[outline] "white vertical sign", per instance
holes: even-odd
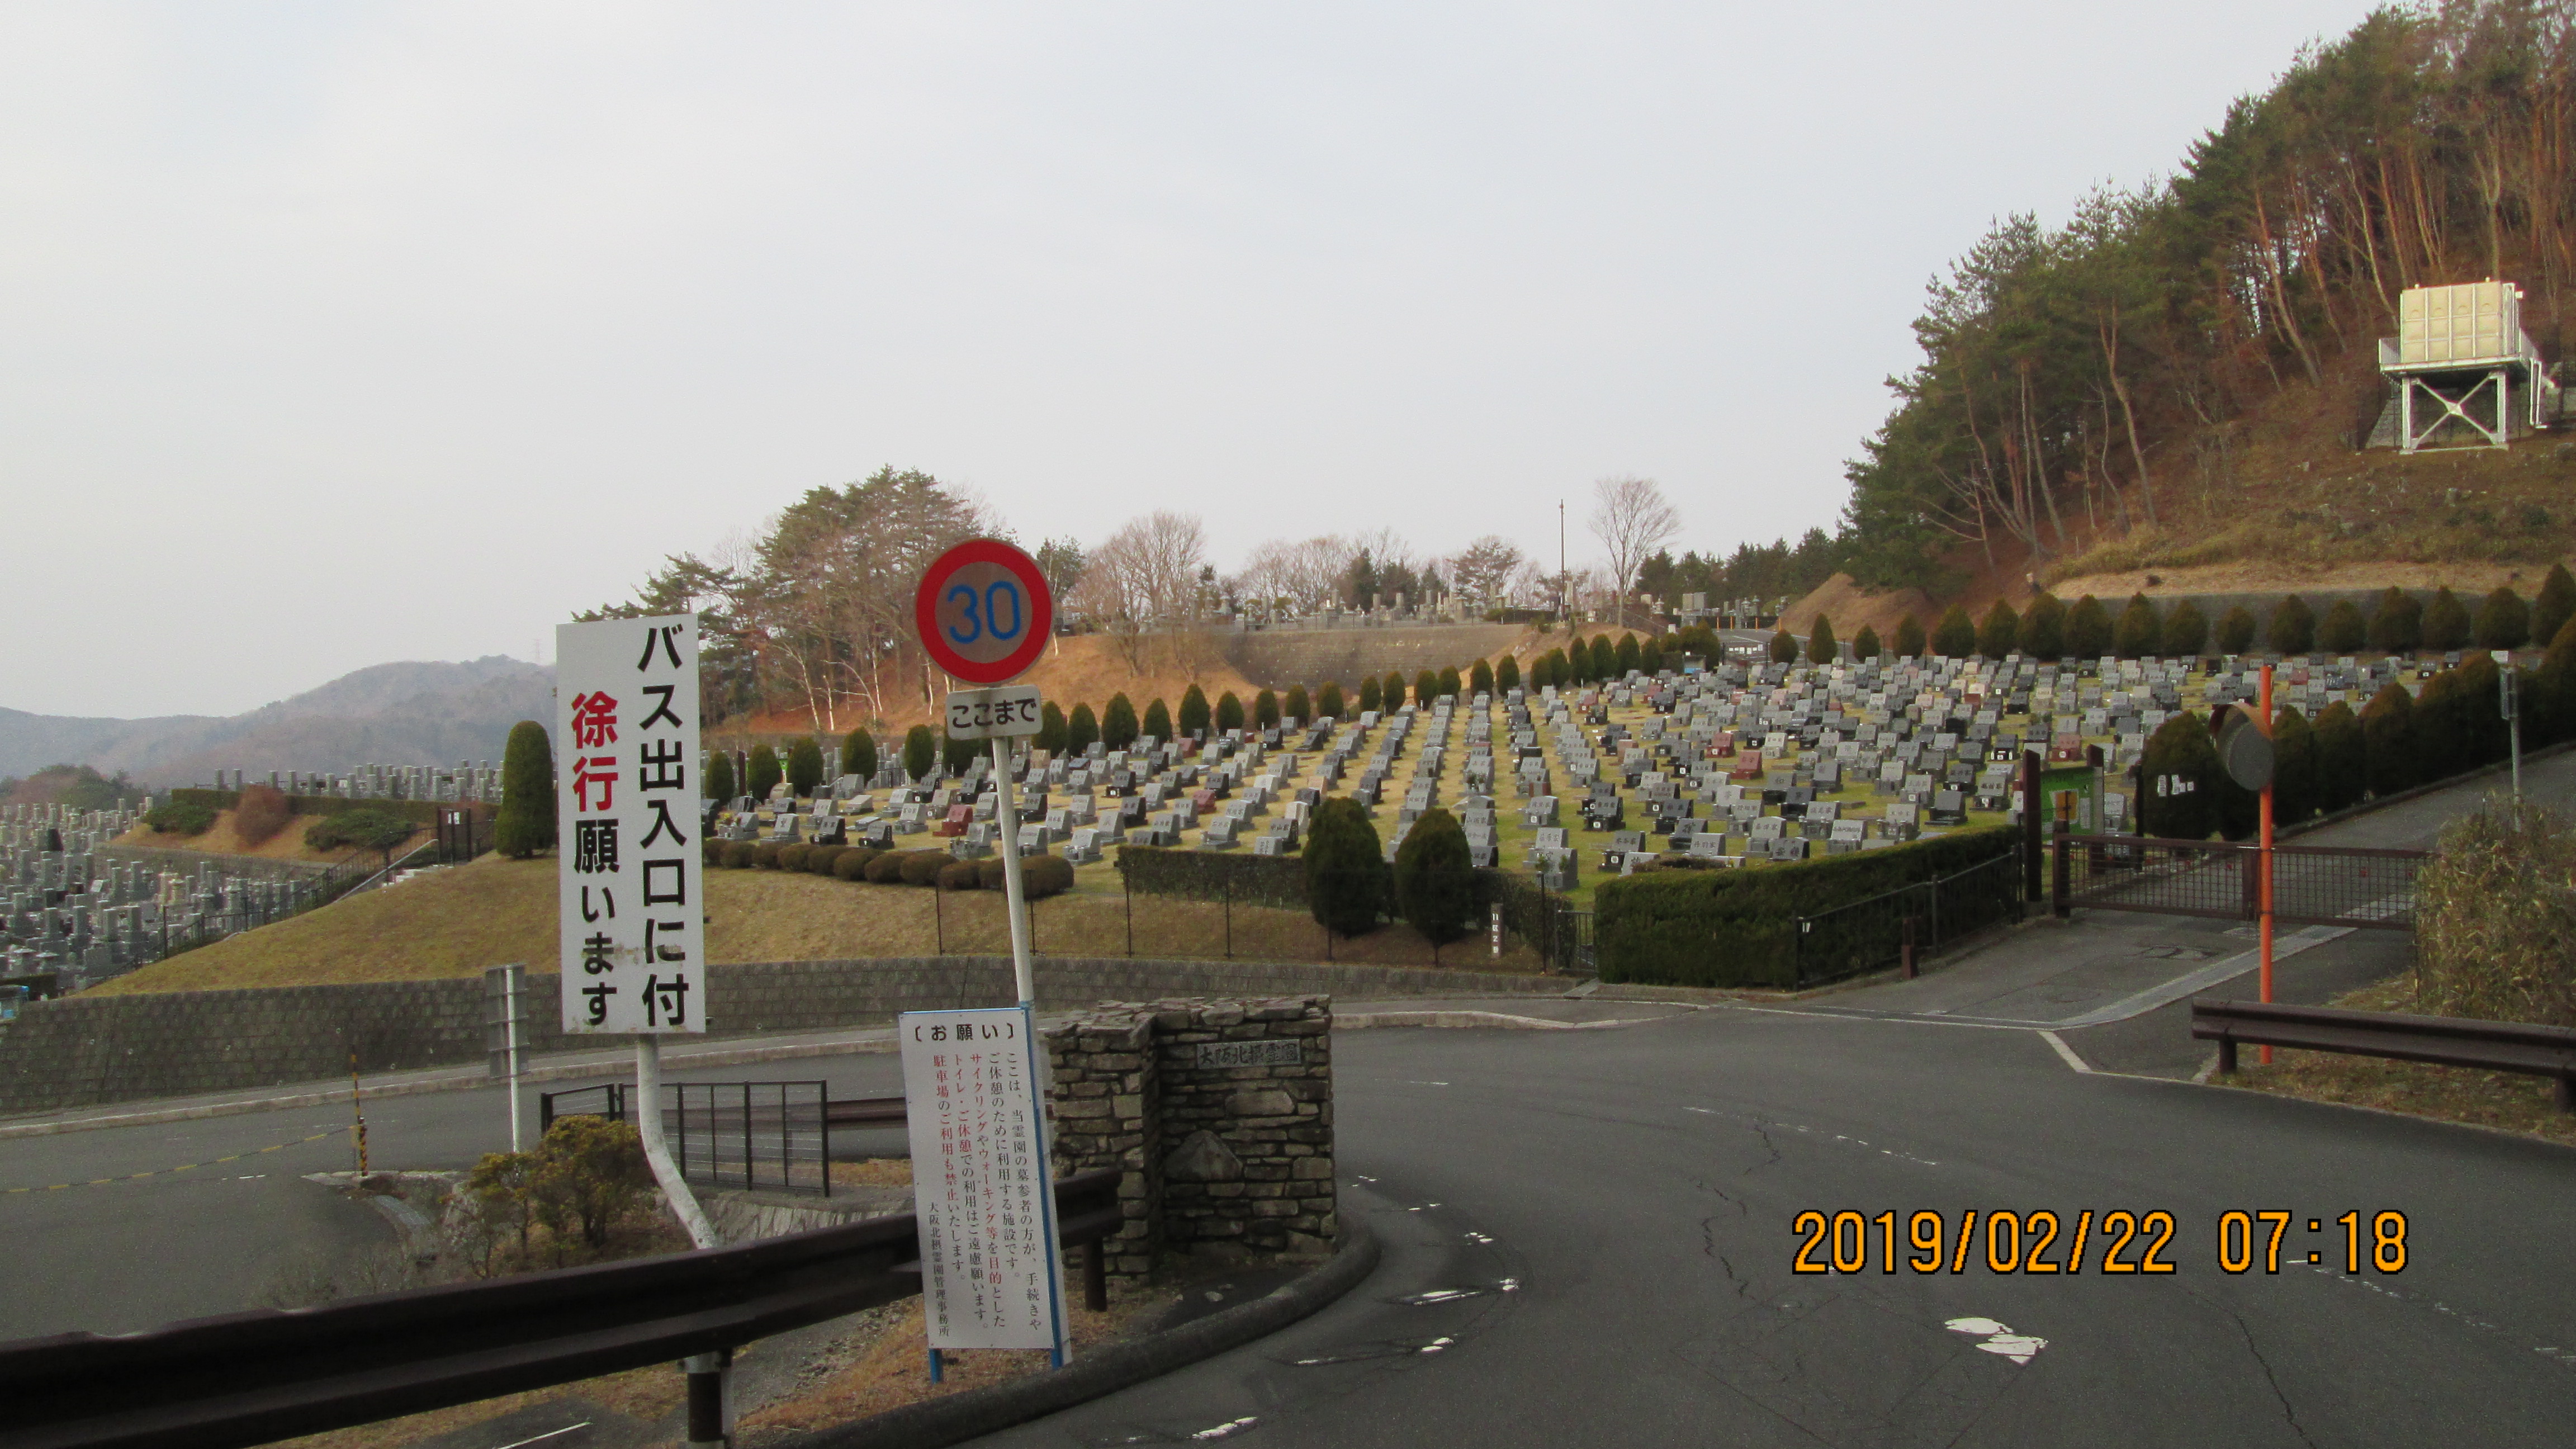
[[[932,1348],[1068,1349],[1069,1344],[1032,1012],[1018,1007],[905,1013],[899,1019],[928,1344]]]
[[[694,776],[699,754],[698,649],[693,615],[564,624],[557,629],[556,750],[563,1030],[593,1033],[704,1032],[706,1025],[702,847],[697,840],[700,787]]]

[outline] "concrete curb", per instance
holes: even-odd
[[[1379,1244],[1362,1219],[1345,1213],[1342,1245],[1327,1262],[1266,1296],[1141,1340],[1114,1345],[1079,1359],[1065,1369],[919,1403],[782,1441],[773,1449],[939,1449],[1073,1407],[1243,1345],[1290,1326],[1342,1297],[1373,1273],[1380,1256]]]
[[[1421,1010],[1339,1015],[1333,1020],[1336,1029],[1405,1028],[1493,1028],[1519,1030],[1592,1030],[1627,1026],[1664,1018],[1609,1019],[1587,1022],[1567,1022],[1480,1010]]]

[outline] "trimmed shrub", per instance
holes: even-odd
[[[1202,901],[1229,901],[1241,905],[1264,905],[1303,912],[1309,910],[1305,861],[1299,856],[1266,857],[1246,854],[1126,844],[1121,847],[1114,863],[1126,890],[1136,894],[1169,896]]]
[[[1438,691],[1438,676],[1428,669],[1418,672],[1415,678],[1412,697],[1415,704],[1427,710]],[[1399,695],[1393,698],[1392,704],[1400,707],[1403,698]]]
[[[1303,685],[1292,685],[1286,693],[1282,707],[1283,716],[1310,723],[1315,717],[1307,691]]]
[[[1799,656],[1799,644],[1794,635],[1784,626],[1776,631],[1769,642],[1768,657],[1773,663],[1788,664],[1795,663]]]
[[[2241,604],[2230,608],[2221,618],[2215,632],[2218,649],[2222,655],[2242,655],[2250,649],[2258,635],[2258,624],[2251,610]]]
[[[2470,641],[2471,622],[2468,612],[2448,587],[2441,587],[2424,611],[2422,626],[2422,648],[2438,652],[2460,649]]]
[[[1050,854],[1022,858],[1022,882],[1024,898],[1031,901],[1049,898],[1071,889],[1075,882],[1075,868],[1062,857]]]
[[[2049,592],[2040,591],[2021,618],[2019,644],[2024,654],[2036,659],[2057,659],[2064,653],[2065,606]]]
[[[881,884],[905,884],[902,872],[904,864],[913,852],[905,851],[889,851],[880,854],[862,866],[862,874],[865,882]]]
[[[2487,596],[2479,608],[2475,623],[2475,639],[2480,648],[2512,650],[2522,647],[2531,637],[2531,610],[2510,587],[2499,587]]]
[[[839,761],[839,774],[856,775],[864,779],[874,775],[878,767],[878,751],[871,733],[863,727],[854,729],[845,736],[840,748]],[[1059,713],[1057,720],[1060,731],[1061,717]]]
[[[943,891],[956,891],[977,890],[982,888],[981,867],[984,863],[979,861],[950,859],[937,872],[935,878],[936,888]]]
[[[2365,789],[2367,760],[2363,728],[2359,717],[2346,702],[2337,701],[2320,714],[2314,726],[2311,747],[2315,804],[2321,812],[2338,811],[2361,801]]]
[[[1635,634],[1626,634],[1619,639],[1613,649],[1613,678],[1623,678],[1631,671],[1641,667],[1641,652]],[[1818,625],[1827,631],[1827,638],[1830,639],[1830,625],[1820,615]]]
[[[1610,642],[1608,635],[1595,636],[1590,649],[1591,663],[1591,678],[1597,681],[1606,681],[1618,677],[1615,646]]]
[[[1437,695],[1460,699],[1463,686],[1459,671],[1453,666],[1444,666],[1437,678]]]
[[[1136,740],[1142,731],[1132,701],[1122,692],[1116,692],[1109,701],[1100,718],[1100,740],[1111,751],[1124,750]]]
[[[1195,738],[1207,736],[1211,728],[1213,717],[1209,703],[1200,687],[1194,682],[1186,687],[1173,721],[1183,735]]]
[[[811,846],[805,843],[796,842],[780,844],[777,848],[774,860],[768,863],[781,871],[800,872],[804,870],[806,861],[812,850]]]
[[[1254,702],[1252,719],[1255,728],[1266,730],[1279,724],[1281,717],[1281,709],[1277,695],[1271,689],[1265,688],[1257,692]],[[1302,691],[1291,691],[1297,695],[1302,701]]]
[[[1806,645],[1806,658],[1812,664],[1829,664],[1839,659],[1839,643],[1835,636],[1829,617],[1820,613],[1817,617]]]
[[[2267,643],[2274,652],[2284,655],[2307,653],[2314,647],[2315,619],[2313,612],[2300,596],[2293,594],[2288,596],[2273,609],[2267,632]]]
[[[555,844],[556,808],[553,764],[549,738],[543,726],[532,720],[515,723],[507,739],[503,772],[503,800],[496,820],[495,845],[499,853],[514,859],[527,859]]]
[[[1362,806],[1347,796],[1331,796],[1322,801],[1311,817],[1309,832],[1302,853],[1310,910],[1319,924],[1346,938],[1375,929],[1385,897],[1383,856],[1375,828]]]
[[[1399,672],[1391,671],[1384,678],[1381,691],[1382,707],[1390,712],[1402,708],[1408,697],[1406,684]],[[1436,678],[1428,669],[1418,673],[1413,688],[1417,702],[1427,706],[1428,698],[1422,691],[1436,687]]]
[[[1213,727],[1220,733],[1245,729],[1245,710],[1241,699],[1230,690],[1221,694],[1214,711]]]
[[[2316,789],[2316,811],[2331,812],[2360,804],[2371,758],[2362,742],[2362,718],[2339,698],[2317,717],[2308,748],[2316,771],[2311,778]]]
[[[1418,816],[1397,848],[1392,883],[1397,914],[1435,944],[1445,944],[1467,934],[1482,897],[1461,825],[1448,811],[1435,807]]]
[[[359,807],[334,814],[308,827],[304,835],[307,847],[316,850],[330,850],[351,846],[382,851],[391,849],[407,840],[415,828],[414,823],[381,810]]]
[[[213,808],[194,801],[174,801],[157,807],[145,814],[144,821],[155,833],[195,836],[209,829],[218,817]]]
[[[1910,611],[1902,619],[1895,630],[1893,640],[1893,654],[1900,659],[1921,658],[1927,647],[1927,636],[1918,619]]]
[[[1954,604],[1942,617],[1933,632],[1931,643],[1934,655],[1965,659],[1976,651],[1977,641],[1975,625],[1962,605]]]
[[[1794,920],[2011,854],[2018,836],[2012,827],[1960,831],[1899,847],[1752,870],[1662,870],[1602,881],[1595,894],[1595,941],[1601,981],[1704,986],[1795,986],[1802,947],[1814,960],[1862,954],[1876,943],[1841,939],[1825,924],[1801,943]],[[2000,889],[2017,893],[2017,883],[1998,880]]]
[[[2359,607],[2348,599],[2335,602],[2320,622],[2317,632],[2317,646],[2330,654],[2349,655],[2363,648],[2368,640],[2366,626]]]
[[[2205,716],[2186,710],[2168,719],[2147,741],[2140,768],[2140,827],[2143,835],[2167,839],[2203,840],[2220,827],[2219,786],[2224,774]]]
[[[1862,661],[1871,661],[1877,659],[1882,651],[1880,638],[1873,627],[1865,624],[1852,641],[1852,650],[1855,658]]]
[[[1489,662],[1480,658],[1472,663],[1467,678],[1467,685],[1470,696],[1477,693],[1492,693],[1495,688],[1495,674]]]
[[[944,850],[914,850],[903,853],[897,871],[899,879],[906,885],[926,887],[940,885],[944,871],[952,865],[973,863],[957,861]]]
[[[1060,757],[1067,753],[1069,734],[1066,716],[1058,705],[1052,701],[1045,701],[1041,707],[1040,729],[1032,738],[1033,748],[1047,751],[1051,757]]]
[[[810,736],[796,740],[790,747],[785,763],[785,775],[793,794],[800,799],[812,799],[822,781],[824,768],[822,753],[818,742]]]
[[[2459,670],[2441,670],[2428,679],[2415,697],[2410,713],[2410,733],[2415,766],[2414,783],[2423,783],[2442,778],[2465,767],[2468,735],[2459,687]]]
[[[2285,706],[2275,711],[2272,734],[2275,753],[2274,808],[2276,826],[2295,824],[2316,814],[2319,798],[2316,776],[2316,734],[2301,711],[2293,706]]]
[[[773,748],[766,744],[758,744],[750,753],[747,768],[746,792],[757,802],[764,804],[770,800],[771,793],[784,777],[781,764]]]
[[[1665,666],[1663,656],[1663,643],[1660,639],[1648,638],[1640,642],[1638,654],[1638,668],[1648,676],[1657,675]]]
[[[729,869],[748,869],[753,867],[756,847],[754,842],[740,841],[722,842],[723,848],[722,864]]]
[[[2383,592],[2371,621],[2370,638],[2374,646],[2388,653],[2409,653],[2420,647],[2422,636],[2422,610],[2420,604],[2405,590],[2392,586]]]
[[[752,846],[750,864],[754,869],[777,869],[782,848],[779,844],[767,842],[755,842]]]
[[[1383,696],[1379,680],[1373,675],[1363,677],[1358,688],[1358,706],[1363,713],[1381,710],[1383,703]]]
[[[1101,739],[1099,723],[1089,703],[1078,703],[1068,718],[1066,736],[1066,750],[1069,755],[1080,756],[1087,754],[1090,746]]]
[[[2208,627],[2205,617],[2193,601],[2185,598],[2165,620],[2160,653],[2175,657],[2198,657],[2208,639]]]
[[[2113,639],[2113,650],[2121,658],[2139,658],[2157,653],[2162,641],[2162,618],[2156,607],[2142,592],[2134,595],[2120,617]]]
[[[1552,647],[1543,658],[1548,674],[1544,682],[1564,690],[1579,681],[1565,649]]]
[[[865,879],[867,868],[885,853],[868,847],[850,847],[841,851],[834,861],[832,871],[833,877],[846,882],[858,882]]]
[[[2552,637],[2536,678],[2533,697],[2525,709],[2536,724],[2537,743],[2551,743],[2576,737],[2576,617],[2571,617]]]
[[[2506,759],[2510,751],[2509,728],[2501,712],[2500,685],[2501,668],[2491,656],[2483,652],[2470,654],[2451,674],[2456,676],[2451,704],[2456,750],[2448,759],[2435,758],[2428,762],[2440,773],[2427,778],[2438,778]]]
[[[1498,660],[1495,669],[1495,681],[1498,691],[1506,691],[1520,686],[1522,682],[1521,668],[1515,655],[1507,653]]]
[[[245,786],[234,809],[234,827],[236,835],[245,843],[254,846],[266,843],[284,830],[293,817],[293,807],[282,792],[264,782]]]
[[[977,759],[989,756],[991,742],[982,740],[962,740],[947,737],[943,728],[940,732],[939,744],[942,766],[945,774],[952,777],[961,777],[973,766]]]
[[[2564,564],[2553,564],[2531,609],[2529,639],[2545,646],[2555,641],[2567,621],[2576,617],[2576,581]]]
[[[2365,781],[2371,794],[2384,796],[2409,788],[2418,781],[2419,775],[2412,725],[2413,699],[2402,685],[2392,682],[2382,687],[2367,704],[2360,717],[2365,759]]]
[[[2000,659],[2020,646],[2021,619],[2005,600],[1998,599],[1981,623],[1977,635],[1977,651],[1989,659]]]
[[[837,845],[816,845],[809,848],[803,863],[803,869],[810,874],[828,877],[836,876],[838,860],[850,851],[852,847]]]
[[[2230,841],[2245,841],[2259,834],[2260,814],[2260,794],[2240,786],[2225,770],[2221,758],[2214,791],[2220,836]],[[2215,754],[2215,735],[2212,735],[2212,749]]]
[[[1161,698],[1157,697],[1150,702],[1144,714],[1140,734],[1168,743],[1175,739],[1173,718],[1169,709]]]
[[[733,758],[728,750],[716,749],[711,752],[703,779],[706,797],[711,800],[729,802],[736,795]]]
[[[1328,681],[1321,686],[1315,695],[1315,714],[1319,718],[1343,719],[1347,713],[1343,692],[1338,682]]]
[[[2107,609],[2095,596],[2088,594],[2081,597],[2068,613],[2065,631],[2065,650],[2067,655],[2085,659],[2097,659],[2110,653],[2115,639],[2115,628]]]

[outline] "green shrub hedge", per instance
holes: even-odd
[[[195,837],[209,829],[217,817],[216,810],[198,801],[174,798],[170,803],[154,808],[144,818],[146,824],[157,833]],[[174,792],[174,797],[182,793],[212,793],[208,792]]]
[[[915,886],[931,886],[941,883],[941,873],[948,865],[957,863],[947,852],[938,850],[916,850],[904,853],[897,873],[902,883]]]
[[[852,847],[843,850],[833,863],[832,874],[839,880],[850,882],[863,881],[868,866],[885,854],[869,847]]]
[[[1120,846],[1116,865],[1128,891],[1209,901],[1232,900],[1240,903],[1304,910],[1308,905],[1303,861],[1297,856],[1264,857],[1242,853],[1154,847],[1130,843]]]
[[[2018,830],[2010,826],[1958,831],[1909,845],[1751,870],[1661,871],[1602,882],[1595,894],[1595,951],[1602,981],[1713,987],[1796,985],[1798,952],[1795,920],[2009,855],[2015,848]]]

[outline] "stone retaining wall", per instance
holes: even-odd
[[[0,1027],[0,1115],[346,1078],[354,1051],[359,1071],[371,1073],[481,1061],[484,1053],[480,978],[66,998],[29,1004],[16,1022]],[[709,971],[716,1037],[871,1026],[908,1010],[1008,1005],[1014,998],[1010,962],[1000,956],[715,965]],[[1041,958],[1036,962],[1039,1004],[1056,1010],[1109,999],[1153,999],[1174,995],[1239,999],[1290,994],[1495,996],[1562,993],[1567,978],[1453,970],[1336,964]],[[543,1053],[573,1046],[556,1027],[556,975],[531,976],[530,1050]]]

